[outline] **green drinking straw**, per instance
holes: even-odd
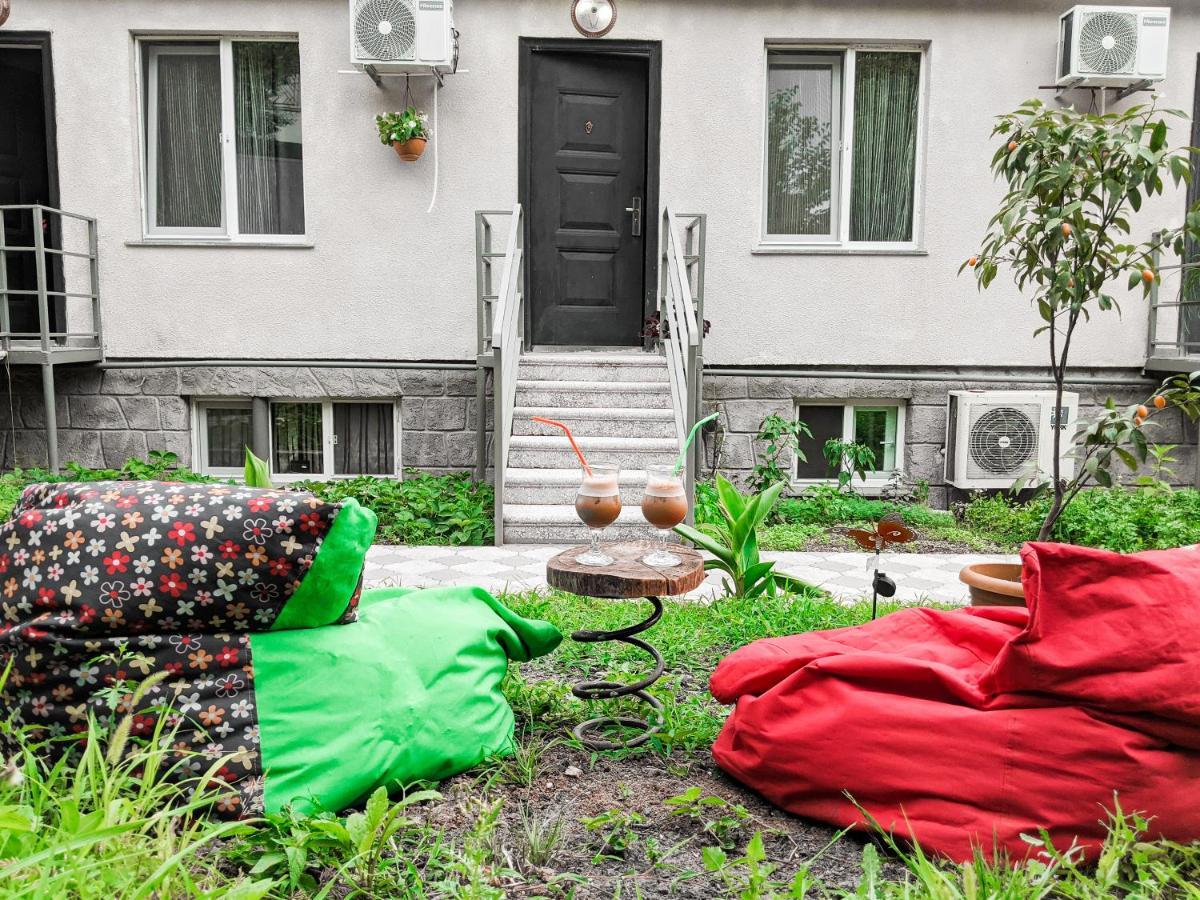
[[[673,475],[678,475],[684,465],[687,453],[697,433],[702,426],[718,417],[719,412],[715,412],[704,418],[698,421],[692,428],[682,448],[674,468]]]

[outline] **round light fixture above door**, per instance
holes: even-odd
[[[571,9],[571,20],[577,31],[586,37],[595,38],[605,36],[615,25],[617,14],[615,0],[572,0]]]

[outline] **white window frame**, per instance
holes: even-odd
[[[928,111],[929,44],[916,42],[797,43],[785,41],[769,41],[765,44],[762,62],[762,139],[760,201],[760,236],[755,250],[766,253],[784,252],[923,253],[926,138]],[[780,235],[767,232],[770,68],[772,55],[783,52],[802,62],[806,54],[841,52],[841,84],[834,89],[840,106],[840,122],[834,130],[835,142],[831,142],[835,170],[831,183],[831,193],[836,192],[831,213],[831,233],[827,235]],[[916,143],[914,167],[912,236],[909,241],[851,241],[849,208],[852,179],[855,65],[858,52],[883,52],[916,53],[920,55]]]
[[[308,244],[307,191],[304,206],[305,234],[277,234],[241,233],[238,218],[236,127],[234,101],[233,45],[237,42],[279,42],[300,43],[296,34],[246,34],[182,33],[159,34],[147,33],[135,35],[135,84],[137,93],[143,237],[145,241],[226,244],[283,245]],[[220,57],[221,93],[222,223],[220,227],[167,227],[155,225],[157,207],[156,178],[152,177],[151,166],[156,158],[156,130],[149,121],[151,111],[157,111],[158,78],[152,64],[159,55],[205,52],[197,50],[196,44],[209,43]],[[304,79],[301,75],[301,116],[303,121],[303,92]],[[301,184],[308,183],[301,158]],[[179,42],[179,49],[161,45]]]
[[[275,404],[319,404],[322,408],[322,443],[324,470],[320,473],[276,473],[273,468],[275,448],[274,443],[274,428],[270,428],[268,464],[271,470],[272,479],[280,484],[308,480],[341,480],[359,477],[364,473],[335,473],[334,455],[335,441],[333,408],[335,404],[387,404],[393,407],[393,456],[391,472],[371,476],[382,478],[400,478],[402,473],[401,462],[401,404],[399,398],[335,398],[331,399],[299,398],[270,398],[269,407],[273,409]]]
[[[193,415],[192,420],[195,424],[192,435],[192,457],[195,471],[217,477],[244,478],[244,467],[217,467],[208,465],[208,453],[207,414],[210,409],[248,409],[253,416],[252,401],[248,398],[222,398],[217,399],[193,401]]]
[[[804,421],[804,408],[809,407],[843,406],[843,415],[841,441],[854,442],[855,416],[856,409],[896,408],[895,468],[887,470],[875,470],[866,472],[866,480],[855,477],[853,484],[854,490],[870,495],[879,493],[892,479],[895,472],[905,473],[905,423],[907,411],[907,401],[890,399],[812,399],[798,400],[795,405],[795,417]],[[800,478],[798,474],[798,460],[792,459],[792,484],[795,489],[816,485],[837,484],[837,478]]]
[[[371,477],[402,479],[401,424],[401,398],[268,398],[268,412],[277,403],[318,404],[322,406],[322,443],[324,471],[320,473],[277,473],[274,469],[274,430],[269,424],[269,448],[266,460],[272,481],[283,484],[309,480],[342,480],[361,476],[353,473],[339,474],[334,473],[334,456],[335,441],[333,406],[342,403],[391,404],[393,412],[393,456],[391,472]],[[224,398],[198,398],[193,400],[192,456],[195,471],[216,477],[244,479],[244,467],[208,467],[207,410],[214,408],[251,408],[253,401],[249,398]]]

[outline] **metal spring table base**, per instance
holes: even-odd
[[[663,707],[661,702],[645,690],[662,676],[665,666],[661,653],[648,642],[632,636],[647,630],[657,623],[663,614],[663,607],[659,597],[645,597],[655,607],[652,613],[645,621],[614,631],[579,630],[571,634],[573,640],[585,643],[620,641],[639,648],[651,656],[655,664],[654,672],[639,681],[630,684],[605,680],[582,682],[572,688],[573,695],[584,700],[613,699],[628,696],[636,697],[650,706],[657,721],[653,722],[626,716],[603,716],[590,719],[575,727],[573,733],[586,748],[594,750],[624,749],[638,746],[662,729]],[[625,741],[612,741],[599,736],[605,728],[613,725],[642,732]]]

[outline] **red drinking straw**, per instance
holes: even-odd
[[[590,477],[592,472],[585,458],[569,428],[564,424],[560,422],[537,416],[532,416],[532,421],[556,427],[562,430],[565,434],[570,444],[577,456],[586,474]]]

